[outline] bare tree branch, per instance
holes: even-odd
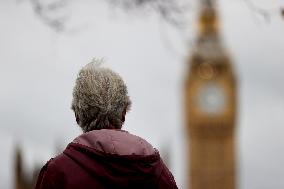
[[[263,17],[267,22],[270,22],[271,18],[271,13],[269,12],[270,11],[257,6],[255,3],[250,0],[242,0],[247,4],[248,8],[250,8],[251,11],[256,13]]]
[[[151,10],[156,13],[164,20],[168,23],[180,29],[182,29],[186,27],[188,12],[192,11],[192,4],[193,0],[103,0],[110,4],[121,8],[126,11],[133,11],[141,10],[139,11]],[[67,4],[71,2],[70,0],[48,0],[50,1],[42,0],[30,0],[31,3],[35,12],[42,21],[49,26],[59,32],[64,30],[66,25],[66,21],[68,20],[68,15],[64,14],[64,10],[67,9]],[[255,4],[252,0],[243,0],[251,11],[259,15],[264,18],[268,22],[270,22],[273,13],[268,10],[260,7]],[[211,1],[207,0],[203,0],[204,3],[211,3]],[[284,18],[284,9],[282,9],[281,12]]]
[[[186,21],[185,17],[185,13],[190,10],[190,4],[191,0],[107,0],[108,3],[121,8],[126,11],[151,9],[162,17],[165,21],[174,26],[180,28],[184,26]],[[49,26],[59,32],[64,30],[67,18],[65,15],[60,14],[66,7],[67,3],[71,3],[66,0],[52,0],[52,2],[44,0],[30,0],[31,3],[35,12],[42,21]]]
[[[109,3],[122,8],[127,11],[136,10],[143,10],[149,8],[160,15],[165,21],[177,27],[182,27],[185,23],[185,16],[187,11],[190,11],[191,6],[190,4],[191,0],[108,0]]]
[[[49,26],[59,32],[60,31],[64,30],[65,26],[65,21],[66,23],[67,17],[63,15],[62,16],[62,11],[65,7],[67,2],[65,1],[67,0],[56,0],[52,2],[46,3],[46,1],[42,0],[30,0],[31,3],[35,12],[42,21]]]

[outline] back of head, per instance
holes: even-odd
[[[90,63],[83,67],[79,72],[73,92],[72,108],[76,115],[77,122],[84,132],[99,129],[120,129],[124,121],[124,116],[131,106],[131,102],[128,95],[127,88],[124,82],[120,76],[116,73],[109,69],[101,66],[102,60],[95,59]]]

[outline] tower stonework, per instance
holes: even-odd
[[[223,47],[218,32],[218,19],[214,4],[208,0],[202,0],[199,18],[199,31],[194,50],[189,59],[189,72],[186,79],[185,96],[186,121],[189,140],[189,189],[236,189],[235,178],[235,141],[236,103],[236,81],[233,69],[231,65],[230,60]]]

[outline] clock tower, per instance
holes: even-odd
[[[185,95],[186,121],[189,140],[189,185],[190,189],[235,189],[235,134],[236,108],[236,81],[230,61],[222,45],[218,29],[218,19],[214,4],[211,0],[201,0],[201,6],[199,18],[199,31],[194,50],[189,59],[189,72],[186,80]]]

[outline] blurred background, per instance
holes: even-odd
[[[109,0],[105,1],[95,0],[49,0],[0,0],[0,121],[0,149],[1,153],[0,170],[0,189],[15,189],[17,172],[21,166],[25,182],[32,180],[34,172],[52,157],[64,149],[66,145],[81,133],[70,108],[72,96],[72,89],[79,69],[94,58],[105,58],[104,65],[118,72],[123,78],[128,86],[130,96],[133,102],[132,109],[126,118],[124,129],[146,139],[161,152],[175,178],[179,188],[187,188],[187,154],[188,148],[185,122],[183,110],[184,82],[187,71],[187,61],[192,51],[197,32],[197,20],[199,0],[181,0],[177,1],[161,0]],[[216,5],[220,21],[222,41],[230,55],[238,82],[238,120],[236,125],[237,181],[240,189],[277,189],[284,188],[284,127],[284,73],[284,36],[284,16],[283,12],[284,2],[280,0],[218,0]]]

